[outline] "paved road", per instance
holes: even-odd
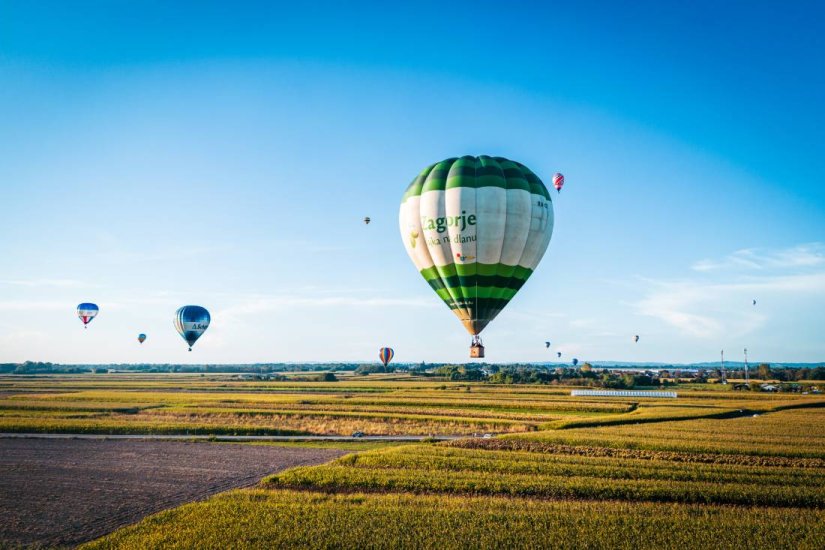
[[[132,434],[82,434],[60,433],[0,433],[0,439],[70,439],[93,440],[199,440],[226,441],[374,441],[422,441],[426,439],[443,441],[459,439],[468,436],[407,436],[403,435],[393,436],[371,436],[367,435],[357,438],[349,436],[326,435],[306,436],[296,436],[212,435],[188,435],[182,434],[174,435]]]

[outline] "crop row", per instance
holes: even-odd
[[[789,485],[818,487],[825,492],[825,471],[772,467],[747,467],[723,465],[692,464],[664,461],[646,461],[600,457],[596,458],[566,455],[549,455],[537,453],[512,452],[508,453],[416,445],[390,449],[380,452],[346,456],[338,460],[337,464],[367,469],[382,468],[394,469],[405,468],[424,470],[489,472],[495,474],[527,474],[561,476],[567,475],[619,479],[643,479],[772,485]]]
[[[821,489],[803,486],[764,486],[690,481],[605,479],[583,476],[520,474],[496,474],[488,472],[426,470],[409,468],[363,469],[334,464],[318,467],[300,467],[266,478],[271,487],[296,488],[309,488],[314,490],[383,492],[400,491],[419,493],[443,493],[561,499],[623,500],[693,503],[811,507],[822,507],[825,503],[825,495]]]
[[[387,549],[426,548],[436,549],[505,548],[713,548],[718,550],[741,549],[745,540],[753,549],[820,549],[825,538],[825,512],[815,510],[702,506],[658,503],[539,501],[517,499],[435,496],[343,494],[337,495],[290,491],[252,490],[235,491],[158,514],[85,546],[90,549],[190,548],[195,540],[199,548],[364,548]]]
[[[490,450],[505,453],[516,451],[580,456],[589,458],[606,457],[653,461],[668,461],[695,464],[721,464],[770,467],[791,467],[811,469],[825,468],[825,459],[819,458],[797,457],[726,453],[709,453],[690,451],[661,450],[645,448],[629,448],[616,445],[608,446],[611,442],[604,439],[598,440],[606,446],[589,445],[580,441],[575,444],[565,444],[533,439],[501,437],[494,439],[463,439],[449,442],[444,444],[457,448]],[[535,435],[545,436],[545,432],[540,432]]]
[[[701,419],[653,424],[629,424],[605,427],[542,431],[525,436],[534,441],[579,446],[608,447],[682,452],[825,458],[825,438],[821,426],[825,425],[818,410],[810,409],[802,411],[785,410],[756,417],[747,417],[728,419]]]
[[[198,391],[177,392],[139,391],[105,391],[89,390],[87,391],[41,394],[18,395],[14,397],[0,400],[0,406],[24,406],[29,400],[41,403],[56,402],[101,404],[116,401],[123,403],[138,402],[171,405],[195,405],[248,404],[258,406],[273,404],[277,406],[288,404],[312,406],[379,406],[476,409],[520,413],[594,412],[601,413],[619,413],[631,411],[634,406],[624,403],[578,402],[570,399],[554,401],[495,399],[474,399],[462,396],[449,397],[420,395],[416,396],[388,394],[368,397],[357,395],[308,395],[301,393],[273,394],[247,393],[236,392],[220,394]]]

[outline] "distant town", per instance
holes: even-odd
[[[583,362],[576,366],[554,363],[524,363],[504,364],[470,363],[465,364],[403,363],[385,366],[377,363],[270,363],[248,364],[62,364],[29,361],[21,363],[0,363],[0,374],[32,375],[146,373],[218,374],[233,375],[246,380],[274,381],[333,382],[337,380],[336,373],[349,377],[394,373],[434,380],[485,382],[496,384],[557,384],[617,389],[668,387],[695,384],[711,384],[730,385],[729,389],[777,392],[821,392],[825,383],[825,364],[777,364],[761,363],[747,367],[742,363],[727,363],[725,367],[705,363],[681,365],[649,364],[639,365]]]

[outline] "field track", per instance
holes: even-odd
[[[153,513],[230,489],[254,485],[265,475],[295,466],[320,464],[345,453],[334,449],[315,449],[249,445],[224,445],[179,441],[0,438],[0,542],[9,545],[73,545],[96,538]]]
[[[265,441],[292,442],[327,441],[339,442],[344,441],[352,442],[367,441],[402,442],[406,441],[419,442],[426,440],[448,441],[462,438],[462,436],[454,436],[436,435],[427,437],[423,436],[406,436],[402,435],[390,436],[364,436],[357,438],[349,436],[246,436],[224,435],[166,435],[144,434],[90,434],[42,433],[0,433],[0,439],[65,439],[102,440],[108,439],[123,440],[151,440],[160,441],[203,440],[230,442],[246,442]]]

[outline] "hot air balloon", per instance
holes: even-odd
[[[407,188],[400,206],[399,223],[403,243],[417,270],[459,319],[472,336],[471,357],[484,357],[484,350],[479,335],[513,297],[537,267],[550,241],[553,225],[552,200],[547,189],[538,177],[524,165],[501,157],[466,156],[444,160],[425,168]]]
[[[192,347],[209,326],[211,319],[209,312],[203,307],[195,305],[187,305],[178,309],[175,315],[174,322],[176,328],[178,332],[189,345],[189,351],[192,352]]]
[[[551,346],[551,342],[547,341],[545,342],[546,348],[549,348]]]
[[[634,338],[634,342],[638,342],[639,340],[639,335],[635,335]]]
[[[87,325],[98,315],[99,309],[97,305],[93,303],[82,303],[77,306],[77,314],[80,319],[83,323],[85,328],[87,328]]]
[[[753,300],[753,304],[751,304],[755,306],[757,303],[757,302],[754,298]]]
[[[370,217],[365,217],[364,219],[364,223],[368,225],[369,224],[371,220]]]
[[[572,361],[573,366],[576,366],[578,364],[578,360],[577,358],[573,358]]]
[[[394,356],[394,349],[386,347],[382,347],[379,351],[379,357],[385,368]]]
[[[557,356],[559,359],[562,355],[562,352],[557,352]]]
[[[142,333],[140,333],[137,338],[140,344],[142,344],[146,339],[146,335]]]
[[[554,188],[555,188],[559,194],[564,185],[564,178],[563,174],[557,172],[553,176],[552,180]]]

